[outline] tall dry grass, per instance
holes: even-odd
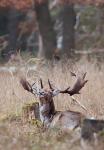
[[[87,110],[87,114],[88,116],[92,116],[96,118],[104,118],[103,113],[104,115],[104,95],[103,97],[104,91],[104,67],[102,63],[99,70],[98,66],[97,68],[96,62],[91,63],[86,60],[82,60],[80,61],[75,64],[69,63],[71,62],[66,62],[66,64],[60,63],[53,66],[48,65],[40,66],[36,69],[38,70],[28,72],[28,75],[26,75],[26,71],[21,73],[19,71],[13,75],[13,78],[10,73],[11,72],[1,71],[0,72],[0,113],[8,113],[6,114],[13,113],[18,113],[21,109],[22,105],[27,102],[27,103],[31,101],[37,100],[37,98],[24,90],[20,84],[19,80],[20,80],[21,76],[24,77],[28,76],[27,77],[28,80],[32,83],[37,80],[41,77],[43,79],[44,85],[47,89],[48,85],[48,82],[47,84],[48,77],[52,82],[53,86],[60,89],[64,89],[70,85],[71,86],[76,78],[70,76],[70,71],[77,72],[87,72],[86,80],[88,78],[88,82],[85,86],[81,91],[81,94],[75,96],[77,100],[79,100],[82,104],[86,106]],[[60,94],[59,96],[55,97],[55,102],[57,110],[58,109],[67,109],[78,110],[84,112],[79,106],[71,104],[71,100],[69,95],[65,94],[64,95]]]
[[[87,112],[81,108],[76,104],[71,104],[71,100],[69,95],[65,94],[63,95],[61,94],[55,98],[54,102],[57,110],[63,110],[70,109],[75,111],[79,111],[86,115],[88,117],[94,117],[98,119],[104,119],[104,68],[103,64],[100,64],[100,70],[95,61],[89,62],[85,59],[81,59],[80,61],[74,64],[71,62],[60,63],[53,65],[55,66],[50,66],[49,64],[45,64],[37,67],[38,68],[34,71],[30,71],[27,76],[26,73],[27,71],[21,73],[19,71],[13,74],[13,76],[7,71],[0,71],[0,119],[1,121],[3,117],[13,114],[19,115],[21,112],[22,107],[24,103],[28,103],[32,101],[39,101],[36,97],[25,91],[24,90],[20,84],[20,77],[22,76],[27,77],[27,78],[31,83],[41,77],[43,79],[44,85],[46,88],[48,86],[47,82],[48,78],[52,81],[53,85],[54,86],[60,89],[64,89],[68,86],[73,84],[75,78],[70,76],[70,71],[78,72],[87,72],[87,76],[86,77],[89,81],[81,91],[81,94],[75,96],[77,100],[78,100],[87,108]],[[6,137],[10,129],[10,140],[12,136],[13,137],[16,138],[18,146],[14,148],[22,150],[22,146],[27,149],[31,149],[36,146],[36,149],[43,149],[42,145],[43,145],[45,149],[52,149],[51,145],[54,147],[52,148],[57,150],[61,145],[61,149],[65,148],[66,149],[70,148],[69,141],[70,137],[66,138],[64,144],[63,142],[61,143],[57,141],[57,136],[53,137],[51,141],[47,143],[47,135],[51,139],[50,135],[48,135],[44,133],[46,135],[38,135],[36,138],[34,134],[32,139],[31,136],[27,137],[26,135],[33,132],[34,131],[34,127],[31,128],[27,125],[16,124],[6,123],[3,128],[5,128],[2,130],[3,123],[2,126],[0,123],[0,132],[4,130],[4,131],[7,130]],[[64,138],[61,134],[59,137],[59,141]],[[0,142],[1,148],[5,148],[5,143],[3,146]],[[39,147],[39,140],[42,140],[42,142]],[[82,148],[78,145],[77,149],[81,149]],[[26,145],[28,142],[28,144],[29,145],[25,146],[22,145]],[[22,143],[21,145],[21,140],[19,139],[22,139]],[[33,139],[33,143],[31,145],[31,143]],[[76,145],[75,147],[72,149],[76,149]],[[27,143],[28,138],[30,138],[29,140]],[[0,139],[2,139],[1,135]],[[17,137],[19,138],[17,141]],[[10,149],[12,146],[11,144]],[[3,137],[5,140],[4,136]],[[19,145],[20,142],[20,147]],[[33,145],[36,144],[35,146]]]

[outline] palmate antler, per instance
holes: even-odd
[[[73,95],[76,94],[80,94],[80,91],[88,81],[89,80],[85,80],[86,74],[86,73],[81,74],[83,75],[76,75],[75,73],[71,72],[71,75],[76,77],[76,81],[72,87],[71,88],[69,87],[66,89],[62,91],[59,92],[64,94],[65,93],[66,93],[70,95],[73,101],[77,102],[84,110],[88,110],[84,107],[86,106],[83,106],[80,102],[75,99]]]
[[[20,82],[24,89],[29,92],[33,93],[32,87],[29,82],[25,79],[21,78]]]
[[[31,85],[26,79],[22,78],[21,78],[20,82],[23,87],[26,91],[30,92],[35,95],[42,96],[44,96],[45,92],[44,93],[44,88],[43,83],[41,77],[39,81],[40,81],[40,86],[39,88],[37,84],[36,86],[36,82]],[[53,97],[59,94],[61,92],[59,90],[55,89],[54,90],[49,80],[48,78],[48,81],[49,87],[52,93],[52,95]]]
[[[87,82],[89,80],[85,80],[86,73],[83,74],[77,77],[78,76],[73,73],[73,77],[74,76],[77,78],[75,83],[74,84],[71,88],[69,87],[66,89],[62,91],[59,92],[62,93],[66,93],[70,95],[71,96],[75,94],[81,94],[79,93],[80,91],[84,86]],[[72,72],[71,73],[72,75]]]
[[[72,100],[78,103],[78,105],[80,105],[84,110],[88,110],[84,107],[86,106],[83,106],[80,102],[75,99],[73,95],[76,94],[80,94],[80,91],[84,86],[87,82],[89,80],[85,80],[86,74],[86,73],[76,75],[75,73],[71,72],[71,75],[75,77],[76,79],[76,80],[73,86],[71,87],[69,87],[64,90],[62,90],[54,89],[51,84],[49,80],[48,79],[49,86],[54,92],[55,90],[54,95],[54,96],[58,95],[60,93],[65,94],[69,94],[71,96]]]
[[[85,80],[86,74],[87,73],[85,73],[78,75],[74,74],[76,73],[71,72],[71,75],[75,77],[76,79],[76,81],[72,87],[68,87],[68,88],[64,90],[54,89],[52,86],[50,81],[49,80],[48,78],[49,89],[50,88],[52,92],[52,95],[53,97],[58,95],[60,93],[65,94],[69,94],[71,96],[72,100],[78,103],[83,109],[87,110],[80,102],[75,99],[73,95],[76,94],[80,94],[80,91],[84,86],[87,82],[89,80]],[[40,88],[36,86],[36,83],[35,83],[31,85],[30,84],[29,82],[22,78],[20,81],[20,82],[25,90],[26,90],[30,92],[35,95],[42,96],[44,96],[45,92],[44,91],[43,82],[42,84],[42,79],[40,79],[40,83],[41,87]]]
[[[20,82],[23,87],[26,91],[30,92],[35,95],[35,94],[38,95],[39,95],[40,90],[43,88],[42,80],[40,79],[41,88],[39,89],[36,85],[36,83],[34,83],[31,85],[26,79],[22,78],[21,78]]]

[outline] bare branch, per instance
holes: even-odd
[[[87,108],[77,100],[76,100],[74,96],[71,96],[72,100],[76,102],[81,108],[87,111]]]

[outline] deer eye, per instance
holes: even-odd
[[[44,90],[43,92],[39,92],[39,94],[40,96],[44,96],[45,94]]]

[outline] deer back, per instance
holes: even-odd
[[[50,125],[51,128],[55,127],[60,128],[66,130],[67,129],[72,130],[80,126],[83,118],[85,117],[79,112],[67,110],[68,111],[64,111],[56,112],[56,114],[54,116],[52,121]]]

